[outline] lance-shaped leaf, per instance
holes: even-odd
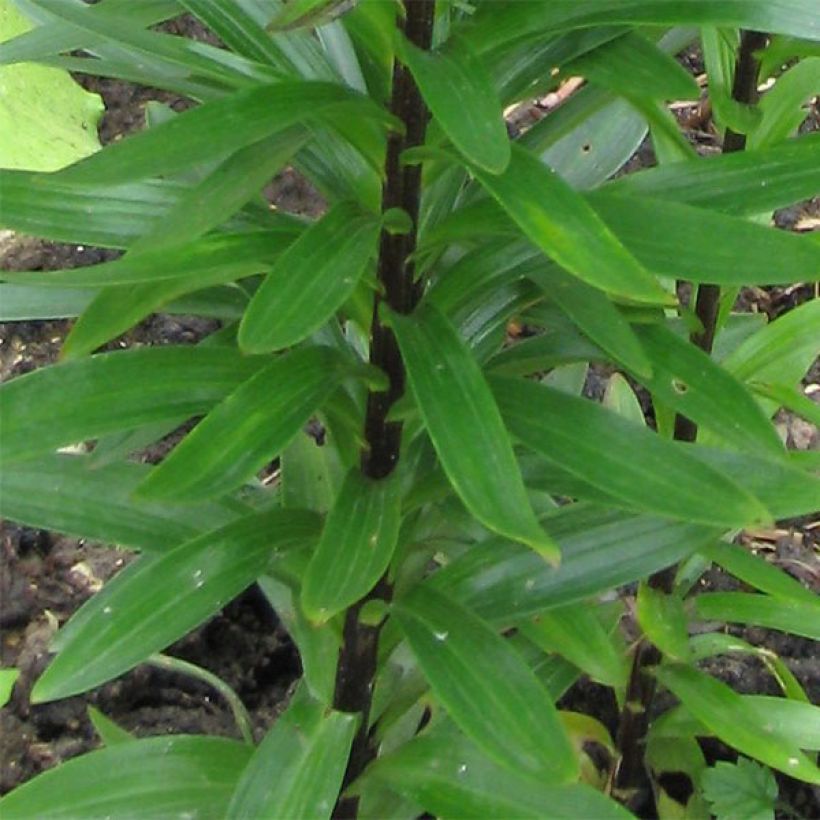
[[[488,625],[464,607],[425,585],[420,585],[394,605],[394,614],[435,695],[461,730],[500,765],[535,776],[550,784],[571,782],[578,777],[578,762],[551,698],[520,654]]]
[[[138,495],[147,498],[191,501],[223,494],[247,481],[286,446],[343,378],[350,373],[350,364],[331,348],[314,346],[295,350],[277,357],[266,367],[244,383],[213,409],[150,475],[138,490]]]
[[[644,582],[639,586],[636,609],[637,618],[643,632],[664,655],[676,660],[689,661],[691,654],[689,642],[686,616],[681,598],[674,593],[668,594],[654,588]]]
[[[604,293],[567,274],[557,266],[534,259],[535,264],[525,266],[526,275],[548,295],[585,335],[631,370],[648,377],[652,375],[652,366],[639,340],[629,323]]]
[[[791,600],[753,593],[735,592],[714,592],[696,596],[694,600],[694,608],[698,617],[706,620],[732,622],[766,627],[804,636],[815,641],[820,641],[820,601]]]
[[[464,504],[477,519],[494,531],[530,546],[554,562],[560,557],[553,542],[540,526],[531,508],[515,457],[499,411],[478,364],[449,321],[432,305],[424,304],[409,318],[390,313],[390,317],[407,370],[408,379],[426,427],[447,476]]]
[[[274,260],[302,231],[298,222],[286,219],[279,223],[280,230],[271,229],[265,231],[215,234],[175,248],[127,254],[114,261],[89,266],[44,272],[34,271],[0,272],[0,280],[50,288],[76,287],[81,288],[157,283],[190,278],[198,276],[200,287],[244,277],[261,271],[271,266]]]
[[[625,503],[630,508],[717,526],[744,526],[756,521],[768,520],[769,514],[758,500],[726,476],[689,455],[687,451],[587,399],[577,398],[530,381],[492,376],[491,385],[510,433],[559,469]],[[570,493],[583,492],[583,486],[575,485]]]
[[[784,456],[785,450],[775,429],[757,402],[743,385],[725,369],[714,363],[707,354],[678,336],[667,327],[657,324],[636,328],[636,332],[653,367],[653,376],[649,379],[638,377],[658,399],[695,422],[716,432],[728,441],[753,452],[758,450],[776,458]]]
[[[471,165],[472,171],[481,183],[531,241],[557,263],[579,278],[607,292],[638,301],[654,303],[670,302],[670,298],[653,277],[632,255],[587,202],[549,167],[523,148],[513,145],[511,159],[505,171],[499,175],[493,175]]]
[[[494,82],[483,62],[472,50],[466,41],[451,37],[443,48],[434,52],[422,50],[407,41],[401,41],[400,58],[409,68],[428,107],[447,136],[469,162],[492,174],[502,173],[510,160],[510,144]]]
[[[302,121],[326,117],[364,117],[383,122],[391,122],[388,114],[369,99],[338,84],[315,81],[284,81],[271,85],[256,86],[189,110],[166,122],[116,143],[61,172],[60,177],[65,180],[111,184],[175,173],[200,163],[218,159]]]
[[[152,230],[132,246],[132,250],[150,249],[154,251],[181,244],[199,237],[225,222],[251,200],[291,158],[308,139],[309,131],[297,126],[240,149],[228,157],[196,185],[186,191],[177,203]]]
[[[285,6],[282,10],[267,26],[267,30],[278,31],[285,31],[299,28],[320,26],[329,22],[348,11],[356,5],[357,0],[294,0]]]
[[[324,621],[361,598],[371,589],[387,568],[397,542],[401,518],[400,501],[400,485],[395,474],[376,481],[365,477],[356,466],[348,473],[334,505],[328,516],[321,538],[304,577],[302,588],[302,604],[306,614],[315,621]]]
[[[0,516],[26,525],[150,552],[164,552],[206,531],[219,528],[236,518],[241,508],[222,502],[211,502],[184,506],[134,499],[131,494],[151,470],[147,465],[119,462],[96,468],[87,456],[54,454],[34,460],[4,466],[0,472]]]
[[[308,543],[318,534],[318,517],[309,512],[277,509],[264,513],[247,516],[218,530],[206,533],[164,554],[143,556],[128,566],[82,607],[58,634],[55,644],[58,654],[32,690],[32,701],[41,702],[67,697],[86,690],[118,676],[187,633],[223,607],[260,575],[277,552]]]
[[[673,564],[715,539],[715,530],[688,522],[677,522],[579,503],[564,507],[541,520],[562,550],[562,563],[558,569],[547,566],[532,552],[519,545],[492,539],[475,546],[434,575],[429,584],[441,589],[486,619],[503,626],[556,607],[582,601],[613,587],[628,583]]]
[[[0,429],[2,433],[2,456],[4,463],[50,453],[59,448],[108,433],[135,428],[153,422],[188,417],[207,410],[263,367],[267,360],[257,357],[245,357],[228,347],[167,346],[101,354],[84,360],[43,368],[9,381],[0,387]]]
[[[217,820],[224,817],[234,789],[252,754],[252,748],[243,743],[220,737],[173,735],[146,738],[107,747],[72,759],[43,773],[12,791],[0,801],[0,812],[5,818],[48,817],[58,820],[102,820],[106,818],[133,816],[136,806],[140,813],[150,817],[194,816],[203,820]]]
[[[382,784],[439,817],[457,817],[466,820],[485,820],[489,818],[544,818],[547,810],[551,818],[593,817],[599,820],[631,817],[627,811],[595,789],[584,784],[552,785],[530,777],[525,773],[500,766],[483,753],[450,723],[446,722],[413,739],[371,765],[353,790],[365,793],[373,783]]]
[[[326,819],[331,816],[341,784],[359,717],[355,714],[328,710],[324,704],[310,698],[303,689],[294,698],[285,713],[279,717],[251,758],[236,788],[225,816],[234,820],[255,820],[266,817]]]
[[[326,322],[353,292],[375,248],[379,232],[379,223],[351,203],[340,203],[310,227],[279,259],[251,300],[239,329],[239,343],[243,349],[253,352],[265,352],[286,347],[300,341]]]
[[[728,213],[753,214],[782,207],[812,196],[820,187],[820,133],[813,133],[794,140],[779,143],[775,147],[702,157],[696,163],[663,165],[622,176],[604,186],[602,191],[670,200]]]
[[[692,667],[680,663],[660,666],[656,671],[659,681],[676,695],[690,712],[722,740],[742,753],[754,758],[790,776],[815,784],[820,784],[820,770],[799,748],[793,741],[778,732],[776,724],[767,717],[763,718],[747,705],[744,699],[725,684]]]

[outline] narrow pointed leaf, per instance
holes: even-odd
[[[755,554],[746,548],[736,545],[719,542],[709,546],[701,551],[703,555],[739,579],[761,591],[778,598],[812,603],[816,601],[816,595],[802,585],[790,575],[767,561],[762,555]]]
[[[679,664],[662,665],[656,672],[659,681],[676,695],[690,712],[726,743],[741,752],[793,777],[815,784],[820,784],[820,769],[789,739],[778,732],[776,726],[767,719],[762,720],[746,703],[744,699],[725,684],[692,667]]]
[[[562,550],[562,563],[558,569],[547,566],[532,552],[518,545],[493,539],[474,547],[434,575],[429,583],[465,605],[487,620],[503,625],[561,606],[582,601],[613,587],[628,583],[675,563],[714,540],[715,529],[686,522],[678,522],[598,508],[588,504],[575,504],[564,507],[542,520]]]
[[[121,462],[95,468],[90,457],[64,454],[55,454],[33,460],[5,466],[0,471],[0,516],[26,525],[148,552],[164,552],[206,531],[219,528],[237,517],[238,511],[227,503],[217,502],[181,506],[134,499],[132,494],[150,471],[147,465]]]
[[[568,783],[578,776],[578,763],[551,698],[522,658],[510,644],[479,618],[451,599],[422,584],[396,603],[393,611],[401,629],[436,695],[460,729],[500,765],[538,777],[549,783]]]
[[[416,310],[411,318],[391,313],[391,320],[406,365],[409,382],[423,419],[445,472],[460,498],[477,519],[494,531],[531,546],[552,561],[558,560],[558,552],[553,542],[541,528],[530,506],[513,451],[497,406],[476,362],[448,320],[433,305],[426,304]]]
[[[116,431],[132,429],[152,422],[191,416],[207,410],[261,369],[267,360],[243,356],[233,349],[184,346],[168,346],[102,354],[84,360],[47,367],[11,380],[0,387],[0,429],[2,433],[2,456],[4,463],[50,453],[59,448]]]
[[[401,57],[410,70],[428,107],[447,136],[469,162],[492,174],[502,173],[510,160],[510,144],[502,114],[502,109],[492,78],[483,62],[465,42],[455,38],[449,40],[444,48],[435,52],[423,51],[409,42],[401,43]]]
[[[648,376],[652,374],[652,367],[639,339],[627,321],[604,293],[569,275],[556,266],[542,264],[526,268],[526,275],[548,295],[586,336],[634,372]]]
[[[557,607],[519,623],[518,628],[523,635],[547,652],[555,652],[565,658],[593,679],[608,686],[619,688],[626,687],[628,669],[624,647],[620,646],[606,631],[596,610],[596,606],[587,601],[563,607]]]
[[[324,324],[352,294],[375,249],[379,232],[378,222],[351,203],[340,203],[310,227],[279,259],[251,300],[239,330],[239,345],[249,352],[265,352],[286,347],[299,341]]]
[[[133,246],[135,250],[149,249],[155,251],[197,239],[223,223],[237,212],[256,195],[291,158],[308,139],[309,131],[300,127],[294,127],[283,132],[251,144],[233,153],[197,184],[185,192],[178,202],[153,229]]]
[[[533,820],[544,818],[547,809],[551,818],[593,817],[599,820],[630,817],[627,811],[597,790],[583,784],[553,785],[528,777],[526,773],[499,766],[452,726],[445,724],[416,737],[393,752],[378,759],[367,771],[363,779],[354,789],[365,791],[370,783],[378,782],[439,817],[457,817],[466,820],[486,820],[490,818],[527,818]]]
[[[340,85],[316,81],[284,81],[276,84],[256,86],[189,110],[162,124],[115,143],[95,155],[59,173],[61,180],[111,184],[175,173],[203,162],[218,159],[302,121],[324,116],[364,117],[385,122],[389,115],[366,98]]]
[[[643,632],[656,647],[666,656],[675,660],[688,661],[691,655],[687,625],[687,620],[682,601],[678,595],[657,590],[644,581],[639,587],[636,606],[637,619]]]
[[[820,602],[816,597],[813,601],[801,600],[791,600],[753,593],[735,592],[715,592],[698,595],[694,600],[694,608],[698,617],[702,619],[746,624],[765,627],[803,636],[815,641],[820,641]]]
[[[286,446],[350,370],[349,364],[335,351],[326,347],[309,347],[278,356],[266,367],[240,386],[210,412],[151,474],[137,492],[144,498],[191,501],[223,494],[247,481]]]
[[[243,773],[224,816],[233,820],[254,820],[265,817],[325,819],[330,818],[338,795],[359,717],[354,714],[329,710],[321,703],[311,699],[302,692],[295,696],[285,713],[279,717],[255,752]]]
[[[623,176],[605,185],[603,191],[675,201],[726,213],[753,214],[786,206],[812,196],[820,187],[820,134],[815,133],[781,143],[771,148],[702,157],[696,163],[663,165]]]
[[[58,820],[103,820],[107,818],[132,816],[137,805],[141,814],[152,817],[195,816],[204,820],[219,820],[224,817],[235,786],[252,753],[251,746],[221,737],[174,735],[147,738],[112,746],[77,757],[45,772],[15,789],[0,801],[0,813],[8,820],[19,818],[46,817]]]
[[[659,284],[631,254],[586,202],[550,168],[524,149],[513,145],[511,161],[504,172],[496,177],[473,166],[472,171],[481,183],[531,241],[556,262],[577,277],[602,290],[631,299],[653,303],[670,301]]]
[[[316,621],[325,621],[364,596],[375,584],[387,568],[397,541],[400,522],[400,485],[394,475],[375,481],[363,476],[356,466],[348,474],[327,520],[321,537],[304,577],[302,589],[302,604],[308,617]]]
[[[41,702],[67,697],[94,687],[123,673],[180,638],[223,607],[258,577],[277,552],[308,543],[318,534],[318,521],[314,514],[303,511],[278,510],[247,516],[218,530],[206,533],[162,555],[142,556],[123,570],[76,613],[57,636],[58,655],[37,682],[32,692],[32,701]]]
[[[677,411],[736,445],[753,452],[759,450],[774,458],[782,457],[786,451],[774,427],[756,401],[744,386],[725,369],[714,363],[707,354],[678,336],[665,326],[658,324],[636,328],[636,332],[653,367],[653,378],[645,379],[636,374],[656,397]]]
[[[348,11],[356,4],[357,0],[294,0],[288,3],[266,28],[272,31],[286,31],[299,28],[319,26],[325,24]]]
[[[125,743],[134,742],[137,738],[133,734],[124,729],[93,706],[89,706],[87,710],[88,717],[104,746],[109,747]]]
[[[717,526],[741,526],[768,519],[768,512],[754,497],[721,473],[700,463],[674,444],[588,400],[570,396],[533,382],[493,376],[491,385],[507,425],[513,435],[559,468],[627,503],[630,508]]]

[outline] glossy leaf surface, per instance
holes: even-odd
[[[294,698],[286,711],[280,716],[259,746],[242,774],[225,817],[250,820],[265,817],[330,818],[338,794],[358,720],[357,715],[328,710],[324,705],[300,692]]]
[[[189,416],[205,411],[258,371],[265,362],[259,358],[243,357],[233,349],[183,346],[169,346],[108,353],[35,371],[8,382],[0,388],[0,427],[3,431],[2,456],[4,463],[50,453],[56,449],[107,433],[134,428],[152,422]],[[55,417],[55,407],[61,408]]]
[[[606,226],[592,208],[550,168],[523,148],[513,145],[511,160],[503,174],[495,176],[475,167],[471,169],[479,181],[531,241],[555,261],[575,276],[605,291],[632,299],[654,303],[669,301],[660,286]]]
[[[6,819],[45,817],[66,820],[101,820],[132,815],[136,804],[140,813],[154,817],[190,814],[205,820],[218,820],[224,817],[234,788],[251,755],[251,747],[227,738],[177,735],[146,738],[112,746],[76,757],[24,784],[0,800],[0,811]]]
[[[679,664],[661,666],[656,672],[659,681],[676,695],[693,715],[710,729],[722,740],[739,751],[793,777],[815,784],[820,783],[820,769],[790,740],[779,733],[775,725],[770,724],[768,719],[762,721],[746,703],[744,699],[725,684],[692,667]]]
[[[376,220],[362,213],[358,207],[349,203],[339,203],[310,227],[279,259],[251,300],[239,330],[239,344],[246,351],[260,353],[284,348],[301,340],[325,323],[349,297],[359,281],[376,246],[379,230]]]
[[[695,524],[629,514],[612,509],[604,510],[584,503],[562,508],[542,521],[562,550],[562,564],[557,569],[546,566],[535,554],[518,545],[492,540],[474,547],[432,577],[429,583],[442,589],[485,619],[502,625],[563,605],[580,601],[615,586],[628,583],[676,562],[710,541],[715,530]]]
[[[417,309],[411,318],[391,314],[391,321],[406,365],[409,382],[421,414],[448,478],[467,508],[490,529],[527,544],[555,562],[559,555],[552,541],[540,527],[531,509],[515,458],[497,406],[476,362],[450,323],[436,308],[428,304]]]
[[[274,510],[266,513],[247,516],[218,530],[204,534],[162,555],[143,556],[121,572],[75,614],[57,636],[58,655],[37,682],[32,693],[34,702],[54,700],[84,691],[119,675],[181,637],[223,607],[260,575],[276,552],[308,543],[318,534],[318,523],[315,514],[291,510]]]
[[[154,471],[141,486],[138,492],[144,498],[183,500],[189,501],[220,495],[248,480],[287,445],[349,370],[347,363],[332,349],[325,347],[310,347],[292,351],[278,357],[239,387],[209,413]]]
[[[397,542],[401,517],[400,483],[394,475],[375,481],[363,476],[359,467],[354,467],[347,475],[328,518],[303,580],[301,601],[306,613],[312,620],[325,621],[361,598],[371,589],[387,568]]]
[[[502,766],[538,777],[547,783],[566,783],[577,778],[578,764],[551,699],[522,658],[505,640],[479,618],[449,598],[421,584],[397,602],[393,610],[400,627],[437,697],[463,732]]]
[[[493,376],[491,385],[505,420],[512,434],[559,468],[623,501],[631,508],[707,524],[733,526],[768,518],[760,503],[730,480],[711,468],[703,469],[701,464],[655,434],[624,419],[597,404],[531,382]]]
[[[501,107],[492,78],[482,60],[474,54],[467,44],[451,40],[438,52],[426,52],[407,42],[402,43],[401,58],[408,66],[428,107],[446,134],[468,161],[492,174],[502,173],[510,160],[510,143],[504,123]]]

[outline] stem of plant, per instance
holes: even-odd
[[[400,352],[393,332],[379,321],[379,306],[383,300],[394,311],[404,314],[412,313],[421,293],[414,280],[414,267],[410,257],[415,249],[421,187],[421,166],[401,166],[401,153],[408,148],[423,145],[429,113],[409,70],[396,59],[393,67],[391,112],[405,124],[405,134],[392,133],[388,136],[381,212],[400,207],[411,217],[413,228],[408,234],[397,234],[382,230],[377,268],[380,292],[375,294],[370,337],[370,362],[384,371],[390,380],[387,392],[369,392],[365,422],[366,446],[362,454],[361,469],[371,480],[386,478],[396,468],[400,452],[402,424],[387,421],[388,410],[405,392],[405,372]],[[369,594],[346,611],[336,678],[333,707],[340,711],[356,713],[360,716],[360,725],[353,743],[343,783],[343,790],[358,777],[375,754],[369,731],[369,717],[376,667],[380,627],[362,624],[359,620],[360,610],[367,601],[378,598],[389,602],[393,589],[385,575]],[[404,36],[421,49],[430,49],[436,0],[404,0]],[[340,797],[334,811],[334,818],[355,818],[358,811],[358,797]]]
[[[643,638],[635,649],[617,740],[621,758],[615,777],[614,786],[626,801],[635,798],[641,802],[650,792],[650,782],[644,758],[645,742],[656,684],[650,669],[661,661],[661,652],[652,644]],[[742,34],[736,65],[732,96],[735,101],[745,104],[753,104],[758,100],[757,83],[760,64],[755,54],[767,44],[767,34],[745,30]],[[703,328],[690,336],[690,341],[706,353],[711,353],[716,332],[720,297],[720,286],[711,284],[702,284],[698,287],[695,303],[695,312]],[[679,441],[694,442],[697,436],[697,425],[690,419],[678,413],[675,420],[674,438]],[[666,593],[672,593],[677,567],[672,566],[650,576],[649,585]],[[744,150],[746,142],[746,135],[727,129],[723,145],[723,153],[729,153]]]

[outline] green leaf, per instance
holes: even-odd
[[[74,758],[43,773],[12,791],[0,801],[0,812],[8,820],[48,816],[57,820],[96,820],[133,815],[136,806],[144,816],[163,817],[190,814],[205,820],[218,820],[224,817],[234,788],[252,753],[251,747],[227,738],[176,735],[153,737],[115,745]]]
[[[279,226],[281,230],[215,234],[175,248],[130,252],[116,260],[90,266],[43,272],[35,271],[0,272],[0,280],[51,288],[76,287],[80,288],[162,283],[178,279],[191,279],[198,276],[197,287],[231,281],[254,274],[271,265],[276,256],[300,234],[299,224],[284,219]]]
[[[646,269],[659,276],[678,278],[696,282],[738,286],[780,284],[816,278],[820,275],[820,255],[811,239],[749,222],[732,216],[680,203],[642,197],[615,196],[603,190],[591,193],[588,199],[610,230]],[[651,223],[652,231],[645,230]]]
[[[638,591],[636,609],[637,620],[644,633],[663,654],[675,660],[688,661],[691,654],[689,643],[687,619],[682,600],[675,594],[668,594],[654,588],[647,583],[642,582]]]
[[[706,156],[693,163],[681,164],[667,164],[625,175],[607,184],[602,190],[609,193],[642,196],[679,202],[726,213],[754,214],[789,205],[809,197],[820,188],[820,134],[806,134],[800,138],[786,141],[769,148]]]
[[[128,743],[136,740],[135,736],[121,727],[95,707],[89,705],[87,709],[88,717],[104,746],[109,747],[115,746],[124,743]]]
[[[547,806],[550,818],[625,818],[630,816],[626,810],[591,787],[583,784],[553,785],[532,777],[524,772],[501,766],[484,754],[448,721],[423,733],[389,754],[378,758],[353,789],[364,792],[375,783],[380,783],[438,817],[457,817],[466,820],[485,820],[492,818],[544,818]]]
[[[780,734],[772,723],[763,720],[750,708],[744,699],[725,684],[692,667],[678,664],[660,666],[655,673],[661,683],[680,699],[689,711],[723,741],[741,752],[795,778],[814,784],[820,783],[820,769],[789,739]]]
[[[768,513],[754,497],[721,473],[700,463],[674,444],[588,400],[571,396],[533,382],[492,375],[491,386],[510,432],[558,469],[611,496],[615,504],[620,500],[628,508],[719,526],[742,526],[768,519]],[[564,494],[584,493],[583,485],[576,484]]]
[[[653,303],[668,302],[669,298],[654,279],[627,250],[587,203],[552,170],[523,148],[513,145],[511,160],[503,174],[495,176],[475,167],[470,167],[475,176],[530,240],[557,263],[582,280],[605,291],[631,299]]]
[[[718,542],[710,545],[699,552],[736,577],[759,590],[777,598],[812,603],[816,602],[816,595],[789,575],[771,564],[760,555],[755,554],[740,546]]]
[[[555,652],[564,657],[593,679],[608,686],[619,688],[626,687],[628,670],[624,647],[608,634],[601,620],[595,604],[587,601],[566,606],[553,608],[518,624],[519,631],[543,650],[549,652]]]
[[[572,60],[561,69],[562,78],[581,75],[593,83],[612,90],[629,98],[666,100],[697,99],[700,92],[694,78],[671,55],[667,54],[647,38],[635,32],[628,32]]]
[[[716,592],[700,594],[694,598],[694,606],[697,616],[704,620],[736,622],[776,629],[809,638],[816,641],[820,639],[820,602],[816,597],[813,601],[801,600],[787,600],[754,593],[732,592]]]
[[[784,72],[776,81],[773,88],[766,92],[759,104],[762,120],[756,128],[749,134],[748,145],[750,149],[776,144],[792,135],[806,118],[805,105],[820,92],[820,57],[810,57],[804,59]]]
[[[287,31],[292,29],[308,27],[315,27],[326,24],[349,10],[356,4],[357,0],[291,0],[270,23],[266,28],[270,31]]]
[[[350,371],[350,365],[335,350],[325,347],[306,347],[275,357],[268,365],[242,384],[216,406],[150,475],[137,491],[139,496],[149,499],[191,501],[223,494],[247,481],[284,448]]]
[[[276,510],[247,516],[222,528],[195,538],[161,555],[142,556],[123,570],[75,614],[57,636],[58,654],[37,682],[32,692],[32,702],[44,702],[62,698],[85,691],[121,674],[186,634],[224,606],[259,576],[276,553],[311,541],[318,532],[317,517],[308,511]]]
[[[97,135],[97,126],[104,108],[101,96],[84,91],[66,72],[54,68],[28,64],[0,67],[0,79],[3,89],[4,103],[0,111],[0,167],[45,171],[55,171],[98,150],[100,145]],[[5,2],[0,13],[0,44],[30,29],[30,25],[11,3]]]
[[[256,86],[188,110],[167,122],[111,145],[102,151],[60,172],[60,180],[108,185],[178,172],[204,162],[215,160],[306,120],[346,117],[363,117],[383,123],[393,122],[385,111],[367,98],[341,85],[317,81],[285,81],[271,85]]]
[[[705,770],[701,777],[701,786],[705,798],[711,806],[711,811],[719,818],[743,817],[749,820],[773,820],[775,815],[774,807],[778,794],[778,784],[770,770],[753,761],[740,757],[736,764],[720,761]]]
[[[714,431],[736,446],[753,452],[760,451],[768,456],[783,457],[785,450],[776,430],[747,389],[725,369],[714,363],[708,355],[661,324],[638,327],[636,333],[653,367],[653,378],[647,379],[636,374],[657,399],[702,426]]]
[[[325,705],[306,696],[301,691],[294,698],[286,711],[277,720],[251,758],[237,786],[225,817],[234,819],[256,820],[263,817],[330,819],[339,791],[359,718],[356,714],[328,710]]]
[[[820,300],[813,299],[787,312],[751,336],[724,359],[723,366],[741,380],[795,386],[806,372],[820,352]]]
[[[19,669],[12,668],[10,669],[0,669],[0,708],[6,705],[11,698],[15,683],[20,673]]]
[[[438,699],[466,735],[503,767],[531,775],[553,784],[570,782],[578,777],[578,762],[550,697],[523,659],[509,643],[469,610],[425,585],[419,585],[394,604],[393,611],[400,627]]]
[[[590,339],[636,373],[649,377],[652,372],[652,366],[637,336],[627,321],[604,293],[567,274],[556,266],[536,259],[534,265],[525,267],[525,275],[539,286],[577,326]]]
[[[613,587],[628,583],[671,565],[713,540],[715,530],[690,523],[633,515],[612,509],[602,509],[586,504],[564,506],[544,519],[543,523],[561,548],[562,562],[558,569],[547,566],[532,552],[518,545],[496,539],[485,541],[466,552],[432,577],[430,583],[453,597],[487,620],[503,625],[560,606],[581,601]]]
[[[57,448],[116,431],[132,429],[153,422],[180,418],[204,412],[261,369],[268,361],[259,357],[244,357],[230,347],[167,346],[101,354],[87,359],[43,368],[0,385],[0,427],[3,431],[2,455],[4,464],[51,453]]]
[[[239,345],[247,351],[261,353],[293,345],[323,325],[352,294],[375,249],[379,232],[378,222],[351,203],[339,203],[303,233],[279,259],[251,300],[239,329]]]
[[[636,394],[625,377],[616,372],[609,378],[602,401],[602,404],[620,415],[624,418],[638,424],[644,425],[646,423],[642,407]]]
[[[427,105],[446,135],[469,162],[493,175],[503,172],[510,160],[510,143],[502,114],[502,109],[492,78],[483,62],[472,50],[466,42],[452,37],[443,48],[433,52],[421,50],[408,41],[401,41],[400,57],[409,68]]]
[[[300,127],[294,127],[240,149],[223,161],[197,184],[187,190],[151,231],[132,246],[132,251],[149,249],[155,253],[164,248],[176,246],[198,238],[227,220],[252,199],[291,158],[308,139],[308,131]]]
[[[221,527],[237,517],[238,510],[227,503],[213,502],[182,506],[134,499],[133,492],[151,471],[147,465],[119,462],[96,467],[89,456],[54,454],[31,461],[5,466],[0,471],[0,515],[26,525],[150,552],[164,552],[201,533]]]
[[[307,508],[325,514],[331,508],[344,478],[344,470],[339,454],[334,446],[327,446],[327,441],[321,445],[311,436],[304,432],[297,435],[283,451],[280,457],[280,489],[283,507]],[[325,437],[330,433],[326,428]]]
[[[357,466],[348,473],[328,518],[303,580],[301,601],[305,612],[313,621],[323,622],[363,597],[376,583],[388,566],[397,542],[401,520],[401,486],[397,476],[393,475],[375,481],[364,476]]]
[[[418,406],[443,468],[459,497],[478,520],[494,531],[526,544],[551,561],[557,561],[559,554],[553,542],[540,527],[530,506],[510,442],[494,399],[474,358],[445,317],[431,304],[423,304],[410,318],[391,313],[390,318],[407,370],[407,376]]]

